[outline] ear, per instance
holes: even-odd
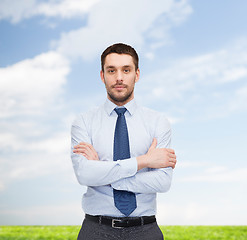
[[[100,74],[101,80],[105,85],[104,74],[104,73],[101,69]]]
[[[139,67],[136,71],[136,76],[135,83],[139,81],[140,75],[140,70]]]

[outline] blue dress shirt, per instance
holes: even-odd
[[[150,216],[156,214],[156,192],[165,192],[169,190],[171,184],[172,174],[172,168],[153,169],[147,168],[137,171],[137,162],[136,157],[146,154],[155,136],[158,143],[157,147],[162,148],[169,148],[171,139],[171,129],[168,120],[159,112],[140,106],[133,100],[129,102],[124,106],[127,110],[125,114],[128,129],[131,158],[124,160],[113,161],[113,150],[114,134],[117,117],[117,113],[114,110],[117,106],[108,99],[103,105],[88,112],[79,115],[72,124],[71,135],[71,156],[75,173],[80,184],[87,186],[87,190],[82,199],[82,206],[85,213],[92,215],[101,215],[117,217],[125,217],[114,205],[113,193],[113,189],[130,191],[136,193],[137,208],[131,213],[130,217],[137,216]],[[91,144],[97,152],[99,157],[100,161],[92,160],[87,160],[84,156],[73,153],[73,147],[81,142],[86,142]]]

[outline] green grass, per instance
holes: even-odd
[[[77,236],[80,229],[80,226],[0,226],[0,240],[75,240]]]
[[[165,237],[165,240],[247,240],[247,226],[160,226],[161,229]]]
[[[247,240],[247,226],[160,226],[161,229],[165,237],[165,240]],[[76,238],[80,228],[80,226],[0,226],[0,240],[76,240]]]

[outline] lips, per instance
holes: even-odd
[[[125,88],[125,86],[123,85],[116,85],[115,84],[114,89],[119,90],[121,90]]]

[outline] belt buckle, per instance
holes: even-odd
[[[112,228],[116,228],[121,229],[124,227],[119,227],[115,226],[115,223],[123,221],[119,219],[112,219]]]

